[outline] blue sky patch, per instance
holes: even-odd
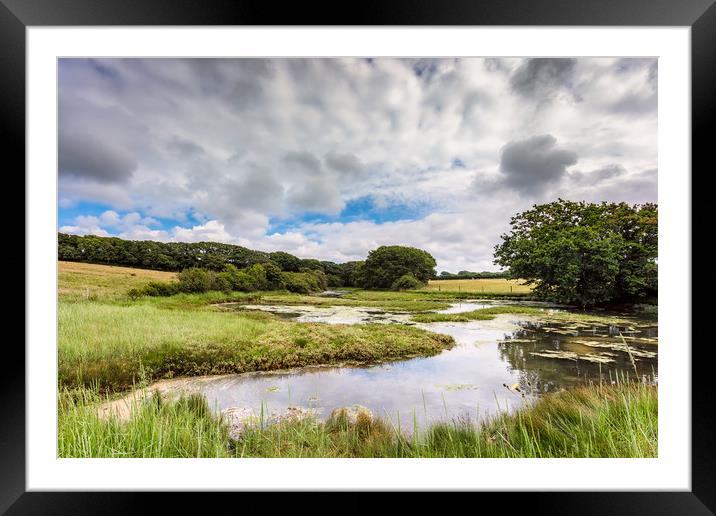
[[[422,218],[428,214],[435,207],[427,202],[420,202],[410,203],[390,201],[386,203],[377,202],[374,196],[365,196],[349,200],[341,213],[335,216],[309,212],[287,219],[271,218],[268,234],[286,232],[305,224],[340,223],[347,223],[359,221],[369,221],[378,224],[403,220],[414,220]]]

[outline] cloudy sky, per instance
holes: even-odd
[[[168,241],[222,241],[267,251],[284,250],[297,255],[341,262],[364,258],[368,251],[380,245],[401,244],[425,248],[437,258],[439,270],[495,270],[491,252],[509,226],[509,217],[533,205],[560,197],[572,200],[646,202],[657,201],[657,61],[653,59],[511,59],[499,58],[419,59],[62,59],[59,65],[59,230],[70,233]]]

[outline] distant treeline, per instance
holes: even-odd
[[[58,233],[58,260],[125,266],[176,272],[194,268],[199,268],[219,272],[224,271],[228,264],[240,269],[245,269],[253,265],[273,263],[282,271],[289,272],[321,271],[325,275],[328,286],[350,286],[354,284],[353,272],[358,262],[348,262],[341,264],[313,259],[302,259],[285,252],[265,252],[253,250],[238,245],[209,242],[190,243],[176,242],[134,241],[115,237],[81,236]]]
[[[329,287],[353,287],[401,290],[420,288],[436,277],[434,258],[424,250],[403,246],[382,246],[369,252],[365,260],[339,263],[314,259],[302,259],[284,251],[266,252],[249,249],[238,245],[210,242],[191,243],[123,240],[117,237],[81,236],[58,233],[58,260],[123,266],[186,273],[180,279],[182,291],[191,292],[206,290],[237,290],[246,291],[283,288],[298,292],[306,292]],[[439,279],[466,278],[493,278],[506,277],[506,273],[461,271],[457,274],[441,273]],[[165,288],[154,285],[156,292],[164,292]]]
[[[444,280],[457,279],[476,279],[499,278],[510,278],[509,272],[506,271],[496,272],[485,271],[481,272],[461,271],[456,274],[454,274],[443,270],[436,279]]]

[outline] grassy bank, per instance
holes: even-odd
[[[273,292],[261,293],[259,303],[268,304],[302,305],[323,306],[357,306],[377,308],[389,311],[412,312],[421,312],[446,309],[453,303],[470,299],[483,298],[521,301],[530,299],[529,293],[522,293],[511,295],[498,294],[494,293],[482,295],[469,292],[448,291],[444,292],[420,290],[408,291],[386,291],[350,289],[347,294],[339,298],[331,298],[315,296],[294,294],[283,292]]]
[[[236,373],[351,361],[367,361],[388,360],[420,355],[432,355],[452,346],[454,342],[451,337],[430,333],[410,326],[374,324],[358,325],[332,325],[288,322],[267,314],[239,314],[205,310],[168,309],[149,304],[131,304],[126,306],[94,303],[61,303],[58,312],[59,353],[58,364],[60,384],[66,386],[89,385],[97,381],[100,387],[115,390],[127,389],[140,379],[157,379],[165,377]]]
[[[381,309],[389,311],[408,312],[418,312],[432,310],[441,310],[449,307],[451,302],[447,299],[431,299],[412,292],[364,291],[355,289],[345,296],[340,298],[333,298],[287,293],[283,292],[273,293],[262,293],[258,303],[272,305],[293,305],[328,306],[357,306]]]
[[[544,310],[537,308],[525,306],[496,306],[492,307],[474,310],[474,311],[450,314],[432,313],[426,313],[413,315],[411,319],[416,322],[428,323],[433,322],[466,322],[476,320],[492,320],[496,315],[503,314],[544,314]]]
[[[175,274],[161,272],[100,265],[59,262],[58,349],[58,370],[60,386],[69,387],[97,385],[102,389],[118,391],[130,388],[135,382],[169,377],[235,373],[347,362],[367,362],[433,355],[455,344],[452,338],[401,325],[330,325],[289,322],[266,313],[234,313],[216,310],[211,305],[224,302],[315,304],[332,301],[347,304],[365,304],[369,299],[336,300],[279,292],[246,293],[242,292],[212,292],[132,299],[127,296],[128,290],[154,280],[171,280]],[[375,307],[397,306],[406,310],[443,308],[445,303],[418,303],[398,294],[394,299],[374,299]]]
[[[618,385],[584,387],[545,396],[534,405],[510,415],[505,414],[477,427],[464,423],[441,423],[420,434],[404,437],[383,420],[359,419],[353,426],[341,421],[328,424],[311,419],[281,423],[264,428],[252,427],[237,441],[230,440],[225,423],[211,414],[202,398],[193,397],[171,402],[162,401],[156,397],[144,403],[130,421],[100,420],[96,410],[97,395],[87,389],[59,395],[59,456],[64,457],[653,457],[657,456],[657,388],[641,384],[624,384]]]

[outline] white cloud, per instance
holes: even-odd
[[[234,239],[226,230],[223,224],[216,220],[211,220],[202,225],[193,226],[192,228],[184,228],[177,226],[172,231],[173,235],[172,239],[177,241],[192,242],[206,241],[225,242],[232,242]]]
[[[106,230],[104,230],[97,226],[82,226],[64,225],[59,228],[60,232],[79,235],[111,236]]]

